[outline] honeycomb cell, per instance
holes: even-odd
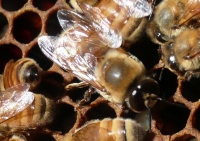
[[[192,123],[195,129],[196,128],[199,132],[200,130],[200,119],[199,121],[200,117],[200,108],[198,108],[194,115],[193,121],[192,122],[194,123]]]
[[[170,135],[174,134],[183,129],[186,125],[186,123],[190,113],[189,109],[185,107],[180,105],[181,106],[175,105],[171,105],[163,108],[158,113],[161,119],[161,121],[160,125],[161,129],[159,129],[163,135]],[[158,122],[157,124],[159,124]]]
[[[38,45],[33,46],[29,51],[28,50],[27,57],[29,57],[35,60],[39,65],[42,69],[46,71],[47,70],[53,65],[53,62],[48,59],[41,51]]]
[[[2,8],[3,8],[8,11],[16,11],[20,9],[24,6],[25,2],[26,4],[28,0],[16,0],[18,1],[14,0],[2,0],[1,2]]]
[[[199,95],[200,91],[199,84],[200,84],[200,80],[198,78],[194,78],[189,81],[186,81],[182,82],[182,93],[183,97],[187,99],[189,101],[190,101],[194,102],[199,100],[200,98],[200,93]]]
[[[47,134],[42,133],[44,134],[40,133],[36,134],[34,136],[34,134],[27,138],[32,138],[28,140],[35,141],[45,141],[43,140],[48,141],[56,141],[51,135],[46,133]]]
[[[137,57],[138,57],[139,60],[143,63],[147,70],[151,69],[159,60],[160,59],[157,51],[158,50],[158,46],[154,44],[150,41],[149,41],[148,37],[144,34],[144,36],[137,42],[131,46],[130,51],[131,53]]]
[[[69,130],[73,127],[76,122],[77,118],[77,114],[74,110],[74,107],[70,105],[63,103],[59,103],[61,104],[57,104],[57,111],[56,109],[57,113],[55,119],[50,128],[51,129],[55,131],[62,131],[60,132],[65,133],[69,132]]]
[[[7,19],[4,14],[0,13],[0,39],[2,39],[7,31],[8,27],[8,23]]]
[[[12,59],[16,60],[21,58],[22,56],[22,51],[16,46],[12,44],[4,44],[0,46],[0,58],[1,56],[0,63],[0,73],[2,73],[7,62],[11,60]]]
[[[177,80],[177,76],[173,73],[171,72],[167,69],[162,69],[164,70],[159,70],[154,73],[156,73],[155,80],[159,83],[160,91],[159,97],[164,98],[162,99],[166,99],[173,95],[174,95],[174,94],[176,91],[178,85]]]
[[[180,137],[178,137],[174,140],[172,141],[197,141],[199,140],[195,137],[188,134],[186,134]]]
[[[88,121],[96,119],[102,119],[110,117],[111,118],[115,118],[116,116],[116,114],[114,110],[106,104],[99,104],[98,106],[94,107],[88,111],[86,115],[87,115],[87,117]]]
[[[57,0],[41,0],[43,1],[37,0],[33,0],[33,4],[35,8],[36,7],[40,10],[45,11],[51,8],[52,7],[53,7]]]
[[[41,19],[38,14],[30,11],[27,11],[25,12],[19,16],[14,20],[13,31],[14,38],[21,43],[25,43],[25,44],[29,43],[36,38],[39,34],[41,30],[42,25],[41,20]]]
[[[57,11],[53,13],[48,17],[48,18],[46,26],[46,31],[49,36],[54,36],[58,35],[63,31],[59,23],[57,16]]]
[[[39,86],[39,90],[45,92],[45,94],[49,95],[48,96],[56,98],[56,97],[60,97],[63,93],[64,89],[61,84],[62,83],[60,83],[55,80],[50,78],[44,77],[40,85]]]

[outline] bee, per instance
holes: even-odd
[[[166,42],[173,40],[185,30],[188,28],[196,28],[200,26],[199,18],[200,2],[197,0],[163,0],[155,9],[153,18],[149,25],[147,29],[147,34],[149,35],[153,42],[157,43],[161,45]]]
[[[130,119],[116,118],[114,119],[106,118],[102,120],[95,120],[87,122],[87,123],[80,128],[76,130],[74,134],[69,134],[71,133],[66,134],[64,138],[64,141],[98,141],[102,140],[117,141],[142,141],[146,134],[146,131],[138,124],[134,121]]]
[[[200,43],[200,28],[196,28],[198,29],[188,29],[183,32],[183,33],[176,37],[173,41],[169,42],[168,42],[161,47],[163,56],[162,55],[162,59],[166,67],[170,69],[184,79],[189,80],[193,77],[199,77],[200,75],[200,64],[199,60],[200,56],[199,57]]]
[[[103,34],[110,33],[105,38],[98,34],[103,33],[98,33],[99,28],[96,27],[104,28],[101,22],[99,25],[96,21],[88,18],[71,10],[59,10],[57,14],[61,25],[65,31],[61,35],[57,37],[53,36],[43,36],[39,37],[38,42],[39,46],[42,51],[46,56],[65,70],[71,72],[81,80],[84,81],[96,89],[96,91],[106,99],[114,103],[121,105],[126,101],[132,110],[139,112],[153,106],[157,101],[157,96],[159,93],[159,88],[158,83],[154,80],[145,76],[146,71],[144,66],[140,60],[136,57],[125,51],[121,48],[117,47],[113,39],[117,39],[118,35],[108,28],[108,31]]]
[[[3,76],[3,81],[5,89],[7,89],[10,87],[20,83],[29,83],[30,85],[30,90],[32,90],[38,86],[40,84],[42,77],[43,72],[39,65],[32,59],[30,58],[22,58],[14,62],[14,60],[10,60],[6,65],[4,69]]]
[[[124,46],[128,47],[129,46],[139,40],[139,39],[143,34],[145,30],[148,20],[147,18],[144,18],[152,13],[152,10],[151,3],[145,0],[102,0],[98,1],[94,0],[70,0],[71,5],[78,11],[88,15],[89,18],[91,14],[95,17],[97,21],[102,21],[102,19],[106,19],[106,21],[110,28],[119,33],[122,37]],[[82,4],[84,3],[88,4],[86,5]]]
[[[27,83],[22,83],[24,84],[19,84],[9,88],[4,91],[3,90],[0,94],[0,133],[6,137],[11,135],[15,133],[22,133],[27,130],[42,127],[52,122],[54,116],[55,110],[55,105],[54,101],[40,94],[35,94],[31,92],[28,91],[30,87],[31,86]]]

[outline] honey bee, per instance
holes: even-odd
[[[43,36],[39,37],[38,42],[39,46],[42,51],[46,56],[65,70],[71,72],[81,80],[91,85],[99,93],[105,98],[110,101],[117,104],[121,105],[126,101],[130,107],[133,111],[137,112],[153,107],[157,100],[157,96],[159,93],[159,87],[156,81],[152,79],[145,76],[146,71],[144,66],[140,60],[136,57],[125,51],[121,48],[117,47],[115,41],[118,42],[119,37],[116,33],[112,32],[112,29],[106,28],[107,31],[102,34],[107,34],[106,39],[100,35],[102,32],[98,33],[99,29],[105,28],[104,27],[101,22],[99,25],[96,21],[88,18],[71,10],[58,10],[58,18],[62,27],[64,31],[59,37],[51,36]],[[94,26],[92,25],[97,24]]]
[[[186,30],[181,34],[175,38],[172,42],[168,42],[161,47],[162,51],[163,54],[162,59],[166,66],[166,67],[170,69],[174,72],[179,74],[179,76],[183,76],[184,79],[188,80],[192,78],[193,77],[199,77],[200,75],[200,70],[199,72],[200,67],[200,63],[199,61],[200,55],[199,57],[200,43],[200,30],[199,28],[197,29],[188,29]]]
[[[22,83],[29,83],[30,85],[30,90],[32,90],[37,87],[40,83],[42,78],[42,70],[40,67],[33,59],[29,58],[22,58],[14,62],[14,60],[10,60],[6,65],[4,69],[3,80],[5,90],[6,89],[17,84]]]
[[[71,134],[69,133],[65,135],[64,141],[99,141],[103,140],[116,141],[142,141],[146,134],[146,131],[138,124],[134,121],[130,119],[115,118],[115,119],[106,118],[102,120],[95,120],[87,122],[85,125],[80,128],[76,130],[74,134]]]
[[[155,9],[154,13],[154,17],[150,23],[147,29],[148,34],[154,42],[159,44],[161,45],[164,43],[174,39],[186,29],[189,28],[195,28],[199,27],[200,24],[199,19],[200,1],[198,0],[163,0]]]
[[[55,109],[55,105],[54,101],[40,94],[35,94],[31,92],[28,91],[30,87],[31,86],[27,83],[22,83],[24,84],[19,84],[9,88],[4,91],[3,90],[0,94],[0,133],[6,137],[11,135],[15,133],[21,133],[29,129],[32,129],[42,127],[52,122],[54,115]]]
[[[96,18],[96,21],[102,21],[102,19],[106,19],[106,23],[110,26],[108,27],[114,30],[114,31],[119,33],[121,35],[124,42],[122,43],[128,47],[131,44],[137,41],[143,34],[145,30],[148,20],[147,18],[144,18],[152,13],[152,10],[151,3],[146,1],[147,0],[102,0],[98,1],[94,0],[70,0],[71,5],[78,11],[88,15],[88,18],[90,18],[92,14],[93,18]],[[86,5],[82,3],[86,3],[88,5]]]

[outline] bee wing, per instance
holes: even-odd
[[[87,126],[86,126],[77,131],[73,136],[74,141],[105,141],[103,140],[115,141],[116,139],[115,135],[110,131],[107,129],[103,128],[99,126],[99,122],[95,123],[88,124]]]
[[[34,94],[28,91],[30,87],[30,85],[26,83],[22,84],[19,84],[12,87],[0,93],[0,123],[16,115],[20,112],[24,110],[26,108],[33,102],[34,98]]]
[[[121,46],[122,42],[122,37],[119,31],[114,30],[111,28],[111,24],[112,24],[107,18],[105,15],[103,15],[100,8],[91,6],[87,4],[83,3],[79,3],[79,5],[88,19],[90,20],[96,31],[103,40],[109,46],[113,48],[117,48]],[[127,18],[132,16],[136,18],[141,18],[149,15],[152,13],[152,9],[149,3],[145,0],[114,0],[119,7],[124,10],[127,11],[127,15],[126,13]]]
[[[200,13],[200,0],[188,0],[188,2],[186,4],[185,9],[185,13],[181,16],[179,21],[178,26],[180,26],[187,22],[188,21],[193,17]]]
[[[75,42],[79,42],[84,39],[87,38],[92,31],[92,27],[93,28],[89,21],[81,15],[71,10],[68,10],[62,9],[57,12],[57,16],[60,24],[63,29],[63,30],[67,31],[71,29],[73,31],[71,32],[66,32],[68,33],[64,35],[67,36]]]
[[[126,9],[128,11],[127,13],[129,17],[132,16],[136,18],[140,18],[144,17],[149,16],[152,12],[153,11],[151,6],[147,0],[114,0],[122,9]]]
[[[121,46],[122,42],[122,37],[119,31],[113,30],[110,26],[111,23],[108,20],[101,12],[101,10],[97,7],[93,7],[89,5],[84,3],[81,3],[79,4],[85,15],[88,18],[95,30],[98,34],[104,43],[108,46],[112,48],[117,48]]]
[[[39,37],[38,42],[40,48],[45,55],[54,62],[59,65],[63,69],[72,73],[82,80],[83,80],[89,83],[93,86],[100,90],[104,89],[96,79],[94,75],[94,69],[96,65],[96,61],[97,61],[95,56],[89,52],[81,55],[77,52],[80,51],[78,47],[78,43],[74,41],[74,37],[70,37],[73,33],[71,35],[66,33],[66,36],[57,37],[51,36],[45,36]],[[90,43],[90,41],[86,40],[85,39],[84,44]],[[82,35],[76,35],[80,37]]]
[[[92,32],[96,32],[96,35],[100,37],[102,42],[108,46],[110,47],[117,48],[122,44],[122,39],[121,35],[115,32],[114,30],[110,29],[110,27],[105,18],[100,15],[98,14],[100,13],[94,13],[91,11],[90,14],[93,13],[92,15],[99,15],[99,19],[87,18],[91,16],[86,17],[77,13],[73,11],[67,10],[59,10],[57,15],[59,20],[60,24],[64,30],[75,27],[76,26],[82,27],[86,32],[91,31],[91,27],[92,28],[96,29]],[[77,39],[79,38],[80,40],[80,37],[76,35],[75,35]],[[97,22],[95,21],[99,20],[102,22]],[[79,35],[81,33],[77,34]]]

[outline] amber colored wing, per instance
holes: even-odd
[[[30,92],[28,92],[30,85],[26,83],[22,84],[19,84],[12,87],[0,93],[0,123],[16,115],[20,112],[24,110],[26,108],[33,102],[34,98],[34,94]]]

